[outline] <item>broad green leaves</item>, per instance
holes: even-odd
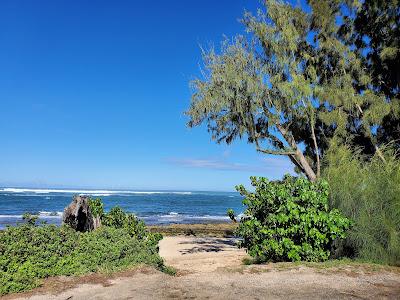
[[[283,181],[271,182],[264,178],[251,177],[252,184],[255,188],[255,192],[248,192],[242,185],[236,188],[246,198],[242,201],[247,207],[245,214],[240,223],[237,233],[242,239],[240,247],[245,247],[250,255],[262,261],[297,261],[301,260],[312,261],[322,261],[329,258],[332,242],[336,239],[341,239],[345,237],[345,231],[351,226],[351,221],[339,213],[336,209],[328,210],[328,184],[324,181],[313,183],[303,178],[294,178],[287,176]]]
[[[138,220],[134,215],[126,213],[119,208],[113,208],[108,214],[103,214],[103,205],[100,199],[95,199],[90,202],[92,211],[102,218],[104,225],[95,231],[80,233],[67,226],[57,227],[53,225],[36,226],[34,219],[27,217],[25,224],[15,227],[9,227],[5,230],[0,232],[0,295],[9,293],[22,291],[31,289],[41,284],[41,279],[51,276],[66,275],[78,275],[91,272],[102,271],[115,271],[141,264],[149,264],[164,270],[163,260],[158,254],[158,241],[163,237],[159,234],[154,234],[147,231],[143,222]]]

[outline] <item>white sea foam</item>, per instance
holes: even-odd
[[[0,215],[0,218],[22,218],[22,215]]]
[[[59,212],[55,211],[55,212],[44,211],[40,211],[39,214],[40,217],[48,216],[53,217],[61,217],[63,213],[64,212]]]
[[[197,215],[182,214],[174,213],[171,213],[163,215],[148,216],[144,216],[140,218],[147,219],[158,219],[162,220],[163,219],[167,219],[177,221],[182,220],[180,221],[187,220],[229,220],[229,216],[215,215],[205,215],[201,216]]]
[[[20,188],[0,188],[0,192],[9,193],[33,193],[38,194],[61,193],[65,193],[85,195],[102,196],[108,196],[120,194],[168,194],[189,195],[193,192],[167,191],[139,191],[117,190],[80,190],[58,189],[42,189]]]
[[[41,211],[37,214],[31,214],[37,216],[41,219],[58,219],[62,217],[62,212],[55,212]],[[21,219],[22,219],[23,215],[18,215],[12,214],[14,215],[0,215],[0,218],[9,218],[16,219],[14,218]]]

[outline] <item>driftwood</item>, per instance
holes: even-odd
[[[64,209],[63,216],[63,223],[68,225],[77,231],[83,232],[87,231],[91,231],[96,229],[101,226],[101,222],[99,217],[94,217],[90,209],[89,204],[89,197],[85,196],[80,196],[76,195],[78,196],[74,196],[72,202]]]

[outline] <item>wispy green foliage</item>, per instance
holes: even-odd
[[[361,5],[354,5],[356,17],[353,19],[349,18],[345,19],[342,30],[342,35],[348,43],[356,46],[358,51],[363,58],[363,65],[371,75],[373,85],[375,89],[381,92],[385,95],[387,101],[391,103],[391,113],[384,119],[382,124],[378,129],[378,140],[381,144],[395,141],[394,146],[400,150],[400,12],[398,0],[367,0],[362,2]]]
[[[229,143],[237,138],[247,138],[249,143],[254,143],[258,151],[268,154],[287,155],[296,167],[311,180],[315,180],[320,174],[320,159],[333,136],[346,139],[351,135],[355,139],[361,137],[368,140],[371,145],[377,146],[375,128],[390,111],[390,104],[385,101],[385,97],[373,88],[370,75],[366,72],[361,59],[355,49],[344,42],[339,33],[340,27],[335,19],[341,15],[340,1],[310,1],[311,12],[307,13],[300,8],[274,0],[266,0],[265,11],[259,10],[257,14],[246,13],[242,20],[248,35],[235,37],[232,42],[225,40],[219,53],[212,49],[203,53],[204,65],[203,77],[191,82],[194,89],[191,106],[186,113],[190,118],[188,125],[195,126],[205,122],[216,141]],[[306,144],[306,149],[298,146],[302,143]],[[356,86],[355,81],[363,87]]]
[[[324,181],[313,183],[303,178],[294,178],[289,176],[278,182],[271,182],[264,178],[251,177],[252,184],[255,188],[255,193],[249,192],[242,186],[236,187],[245,198],[243,202],[247,207],[243,217],[240,222],[237,233],[242,239],[240,246],[246,248],[249,254],[259,261],[323,261],[329,258],[333,241],[345,237],[345,232],[350,226],[350,220],[340,214],[338,210],[328,208],[328,184]]]
[[[365,158],[346,147],[333,144],[326,158],[327,165],[323,172],[323,177],[329,182],[331,189],[331,206],[340,209],[347,216],[354,220],[354,225],[349,232],[348,237],[342,247],[342,254],[354,255],[362,259],[374,262],[396,265],[400,265],[400,164],[393,151],[383,150],[386,163],[376,156],[369,162],[365,162]]]
[[[363,59],[363,63],[370,73],[372,77],[372,83],[374,87],[384,93],[388,100],[394,100],[399,101],[400,91],[400,26],[400,13],[398,0],[386,0],[386,1],[372,0],[360,1],[349,1],[354,17],[347,17],[343,18],[343,23],[340,30],[341,37],[350,45],[354,45],[357,49],[358,53]]]

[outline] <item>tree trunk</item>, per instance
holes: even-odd
[[[320,175],[320,159],[319,150],[316,138],[314,127],[314,126],[311,122],[310,127],[311,125],[311,132],[314,145],[315,153],[316,157],[317,169],[317,176],[319,179]]]
[[[299,166],[308,179],[313,182],[317,180],[317,177],[314,171],[299,148],[295,140],[291,134],[285,128],[280,125],[277,125],[277,127],[280,132],[289,144],[291,148],[295,150],[295,153],[290,156],[291,160],[295,165]]]
[[[304,173],[310,181],[315,182],[317,179],[317,177],[314,171],[308,162],[300,149],[299,150],[296,144],[296,153],[295,155],[297,160],[301,166],[303,170]]]

